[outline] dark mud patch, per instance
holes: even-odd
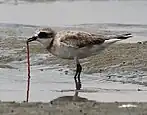
[[[0,63],[0,68],[4,68],[13,69],[18,69],[14,67],[13,66],[4,64],[2,66]]]

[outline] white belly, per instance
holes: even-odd
[[[58,57],[65,59],[75,59],[73,58],[78,57],[80,59],[85,58],[90,56],[99,54],[99,53],[112,44],[116,42],[117,41],[112,41],[110,42],[106,42],[100,45],[87,46],[85,47],[79,48],[67,47],[69,46],[55,47],[57,48],[53,50],[55,51],[50,51],[52,54]]]

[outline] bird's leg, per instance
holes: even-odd
[[[78,84],[77,80],[78,70],[78,66],[76,69],[76,73],[74,77],[76,88],[78,91]]]
[[[77,57],[75,59],[77,68],[76,66],[76,73],[74,77],[75,82],[76,86],[76,89],[79,90],[80,90],[81,86],[80,74],[82,69],[82,68]],[[78,77],[78,83],[77,80],[77,75]]]
[[[78,86],[80,91],[81,85],[80,75],[82,70],[82,66],[79,64],[81,63],[77,64],[78,72]]]

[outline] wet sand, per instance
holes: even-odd
[[[136,102],[115,102],[110,103],[101,101],[97,102],[93,100],[89,100],[89,99],[83,96],[78,98],[77,100],[73,100],[73,97],[68,95],[57,98],[53,100],[46,101],[45,103],[41,102],[28,102],[30,103],[22,102],[23,103],[15,102],[6,102],[2,100],[0,103],[0,115],[33,115],[76,115],[74,114],[81,115],[98,115],[96,114],[105,115],[122,115],[126,114],[131,115],[147,115],[147,104],[144,102],[140,102],[141,99],[138,98]],[[138,41],[135,43],[120,43],[114,44],[98,55],[87,58],[81,61],[83,68],[83,73],[91,75],[96,74],[105,74],[105,80],[112,82],[118,82],[124,84],[134,84],[142,86],[146,88],[147,83],[145,79],[146,79],[147,61],[147,42],[143,41],[139,42]],[[11,27],[1,26],[0,31],[0,55],[0,69],[12,69],[20,71],[20,70],[26,62],[26,40],[33,32],[37,27]],[[57,70],[67,74],[75,72],[75,66],[73,62],[74,61],[70,61],[59,59],[49,54],[47,58],[36,58],[40,56],[42,57],[46,57],[48,52],[39,44],[35,42],[30,44],[31,60],[31,66],[35,66],[44,65],[47,67],[49,65],[58,65],[54,68],[61,68]],[[131,104],[136,106],[131,107],[127,107],[121,108],[122,104]],[[46,72],[51,68],[40,68],[40,71]],[[136,92],[141,93],[139,89],[136,89]],[[64,67],[70,70],[64,71]],[[64,28],[55,28],[59,30]],[[113,98],[109,96],[104,98]],[[94,98],[99,98],[98,96]],[[141,80],[138,78],[141,77]]]
[[[72,97],[64,97],[56,99],[59,101],[54,101],[46,103],[38,102],[23,103],[9,102],[0,102],[0,114],[3,115],[9,115],[7,114],[14,115],[76,115],[116,115],[146,115],[147,113],[147,103],[141,103],[125,102],[121,103],[117,102],[111,103],[102,103],[88,100],[84,99],[81,101],[71,101],[70,98]],[[127,107],[123,106],[125,105],[129,106]],[[133,107],[129,107],[130,104]]]

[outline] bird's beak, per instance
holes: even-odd
[[[28,39],[27,38],[27,42],[35,41],[37,38],[38,37],[34,36]]]

